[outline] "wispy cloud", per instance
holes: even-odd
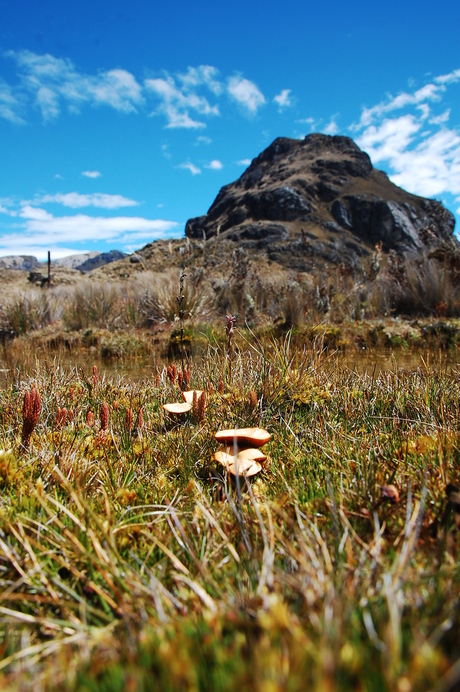
[[[95,179],[101,177],[102,174],[98,171],[96,170],[92,171],[86,170],[88,171],[84,171],[80,174],[83,176],[91,179]]]
[[[292,106],[293,102],[291,96],[291,89],[283,89],[279,94],[274,97],[273,101],[278,105],[278,109],[281,111]]]
[[[19,95],[15,95],[11,86],[5,82],[1,77],[0,80],[0,117],[16,124],[24,124],[25,122],[21,115],[22,105],[22,100]]]
[[[178,168],[190,171],[191,175],[196,175],[201,174],[201,169],[194,165],[193,163],[189,162],[185,162],[180,164],[179,164]]]
[[[452,195],[460,213],[460,129],[448,126],[451,111],[442,107],[442,101],[448,88],[459,88],[460,70],[455,70],[448,74],[435,77],[427,84],[411,93],[404,92],[395,97],[389,97],[375,106],[363,109],[359,122],[353,125],[351,129],[357,134],[356,141],[370,156],[374,164],[384,166],[393,182],[413,193],[429,197],[447,195]]]
[[[144,83],[146,90],[156,96],[159,102],[157,112],[166,116],[168,128],[179,128],[192,129],[206,127],[205,122],[195,119],[189,113],[193,113],[200,116],[219,116],[219,109],[216,103],[212,106],[208,98],[198,93],[198,87],[205,87],[215,95],[220,94],[221,87],[216,79],[217,69],[209,66],[201,66],[197,68],[189,68],[187,73],[174,77],[168,74],[158,78],[146,79]]]
[[[212,143],[212,139],[210,137],[203,135],[201,135],[196,138],[195,144],[196,146],[203,145],[209,145]]]
[[[207,118],[220,116],[222,101],[226,96],[237,103],[246,114],[253,115],[266,103],[265,97],[255,83],[240,75],[221,77],[218,68],[208,65],[191,66],[184,72],[172,73],[165,71],[149,76],[141,81],[128,71],[120,68],[100,70],[92,74],[82,71],[69,58],[57,58],[50,54],[38,54],[28,50],[8,51],[1,56],[13,61],[16,67],[16,84],[10,84],[0,78],[0,117],[15,123],[23,123],[29,118],[31,106],[40,113],[45,123],[56,120],[64,110],[76,114],[80,113],[84,106],[95,107],[106,106],[127,114],[141,111],[161,116],[166,120],[166,127],[172,129],[205,129]],[[290,89],[284,89],[273,99],[280,110],[292,105]]]
[[[265,97],[256,85],[248,79],[238,76],[233,76],[228,81],[228,92],[231,98],[237,102],[241,107],[250,114],[253,115],[257,113],[258,109],[266,103]]]
[[[84,104],[95,107],[105,105],[125,113],[135,112],[143,102],[142,88],[133,75],[122,69],[102,70],[93,76],[77,70],[72,61],[68,59],[56,58],[50,54],[40,55],[26,51],[9,51],[5,54],[16,62],[18,69],[19,85],[10,93],[10,97],[15,99],[16,108],[13,112],[17,114],[17,109],[20,103],[19,94],[24,98],[27,94],[40,111],[45,121],[54,120],[59,114],[64,103],[71,112],[79,112]]]
[[[35,203],[42,204],[54,203],[73,208],[78,208],[91,207],[109,209],[117,209],[123,207],[127,207],[138,206],[139,203],[134,200],[118,195],[113,195],[101,193],[87,194],[82,194],[75,192],[69,193],[59,193],[52,195],[43,195],[35,199]]]
[[[56,216],[41,208],[30,205],[25,205],[20,212],[20,223],[12,233],[0,236],[0,255],[11,254],[38,254],[31,249],[57,247],[63,247],[63,238],[68,247],[70,237],[75,245],[84,242],[104,241],[118,245],[141,238],[154,240],[177,230],[178,224],[173,221],[122,216],[110,217],[101,217],[78,214],[70,216]]]
[[[247,159],[244,159],[237,161],[237,165],[246,167],[250,165],[251,163],[251,159],[245,158]]]

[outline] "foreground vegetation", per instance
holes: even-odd
[[[5,690],[186,690],[329,690],[451,690],[460,679],[459,552],[460,410],[457,369],[425,364],[411,371],[353,372],[324,347],[324,334],[304,348],[292,347],[290,331],[281,341],[240,335],[232,350],[231,369],[226,347],[211,339],[206,354],[188,361],[191,388],[207,390],[206,409],[179,422],[168,418],[161,404],[182,399],[178,383],[166,367],[153,368],[143,381],[101,376],[97,369],[38,364],[30,377],[11,372],[1,392],[0,515],[0,687]],[[257,425],[269,430],[268,461],[261,475],[235,484],[213,460],[216,430]]]

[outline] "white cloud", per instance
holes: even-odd
[[[411,93],[403,93],[395,97],[390,97],[376,106],[364,109],[359,123],[351,128],[360,131],[356,141],[370,156],[374,165],[379,164],[384,166],[393,182],[415,194],[428,197],[452,195],[455,205],[460,205],[460,129],[447,127],[451,111],[442,107],[442,100],[448,89],[458,88],[460,80],[460,70],[455,70],[449,74],[434,78],[426,85]],[[402,110],[403,114],[396,117],[391,115],[396,110]]]
[[[432,116],[434,117],[430,118],[429,123],[435,125],[440,125],[445,123],[449,120],[451,111],[451,109],[447,109],[446,111],[437,116]]]
[[[212,170],[221,170],[223,167],[222,161],[214,159],[216,160],[212,160],[207,167]]]
[[[325,134],[332,135],[336,135],[339,130],[339,129],[334,117],[333,117],[328,124],[324,127],[323,131]]]
[[[0,257],[3,257],[19,255],[24,255],[24,254],[35,257],[39,261],[46,261],[48,251],[50,251],[52,260],[58,259],[81,252],[87,252],[88,250],[83,248],[79,249],[63,247],[54,245],[47,248],[41,246],[27,245],[26,250],[21,243],[17,244],[13,243],[12,244],[4,247],[0,246]],[[2,239],[0,235],[0,244]]]
[[[247,79],[237,76],[233,76],[228,81],[228,92],[231,97],[250,114],[256,114],[259,108],[266,103],[264,96],[257,86],[252,82]]]
[[[247,159],[244,159],[237,161],[237,165],[244,166],[248,167],[251,163],[251,159],[245,158]]]
[[[198,136],[195,142],[196,147],[197,146],[202,144],[205,145],[209,145],[212,143],[212,139],[209,137],[203,135],[199,135],[201,136]]]
[[[185,162],[181,164],[179,164],[178,168],[179,168],[190,171],[192,175],[196,175],[201,173],[201,169],[194,165],[193,163],[189,162]]]
[[[139,203],[134,200],[118,195],[113,195],[101,193],[86,194],[82,194],[75,192],[69,193],[58,193],[54,195],[46,195],[36,198],[35,203],[41,204],[52,203],[60,204],[67,207],[74,208],[92,207],[108,209],[115,209],[123,207],[137,206]]]
[[[175,79],[170,75],[160,78],[146,79],[144,83],[146,90],[156,96],[161,101],[157,111],[166,116],[168,128],[181,128],[190,129],[206,127],[205,123],[190,116],[190,111],[202,116],[219,116],[219,109],[217,105],[211,105],[207,98],[197,93],[196,89],[200,86],[207,86],[215,95],[216,89],[210,76],[216,68],[207,67],[189,68],[187,75],[180,75],[176,78],[181,84],[177,84]]]
[[[220,95],[223,90],[223,86],[218,77],[219,73],[218,69],[212,66],[202,65],[195,68],[190,66],[185,74],[179,74],[178,78],[185,88],[192,89],[202,85],[205,85],[214,95]]]
[[[415,134],[420,130],[421,125],[416,119],[414,115],[406,115],[393,119],[385,119],[378,125],[370,125],[356,140],[359,146],[369,154],[374,163],[378,163],[385,160],[393,160],[412,143]]]
[[[9,121],[15,124],[24,124],[24,121],[21,115],[22,105],[21,98],[13,93],[13,89],[2,79],[0,77],[0,117]]]
[[[173,74],[166,72],[144,79],[141,84],[131,72],[120,68],[102,69],[92,74],[80,70],[69,58],[57,58],[50,54],[38,54],[28,50],[6,52],[2,56],[14,60],[16,67],[17,83],[13,86],[0,79],[0,117],[16,123],[24,123],[29,109],[33,106],[41,115],[45,123],[56,120],[64,109],[73,114],[79,114],[84,106],[94,107],[107,106],[121,113],[134,113],[145,108],[146,104],[154,102],[156,106],[151,115],[162,115],[166,120],[166,127],[172,129],[198,129],[206,127],[206,119],[221,115],[218,100],[227,95],[236,102],[249,114],[255,114],[266,101],[260,89],[251,80],[238,76],[221,79],[217,68],[209,65],[189,66],[186,71]],[[292,105],[290,89],[284,89],[273,99],[280,110]]]
[[[36,248],[48,249],[60,247],[64,239],[67,244],[70,237],[75,244],[84,242],[105,241],[118,246],[131,238],[157,239],[177,229],[177,222],[160,219],[148,219],[140,217],[96,217],[80,214],[69,216],[56,216],[39,207],[25,205],[20,212],[22,224],[14,232],[0,236],[0,255],[11,254],[36,254]]]
[[[84,171],[80,174],[88,178],[95,179],[101,177],[102,174],[98,171],[97,170],[93,171]]]
[[[280,111],[284,109],[292,106],[293,104],[290,94],[291,94],[291,89],[283,89],[279,94],[274,97],[273,101],[277,104]]]
[[[435,78],[434,82],[441,84],[451,84],[455,82],[460,81],[460,69],[456,69],[451,72],[451,73],[444,75],[439,76]]]
[[[133,75],[123,69],[101,70],[95,75],[86,74],[78,71],[70,59],[56,58],[49,54],[39,55],[25,49],[24,51],[7,51],[6,56],[13,58],[18,65],[20,87],[15,88],[17,92],[31,96],[45,121],[53,120],[60,114],[62,104],[66,104],[70,112],[79,112],[82,105],[87,104],[94,107],[105,105],[124,113],[136,112],[138,107],[144,103],[142,88]]]
[[[352,128],[357,130],[368,126],[377,119],[390,112],[404,108],[408,106],[420,104],[427,101],[439,101],[445,89],[444,85],[440,84],[438,85],[431,83],[419,89],[412,94],[404,92],[395,97],[391,97],[386,101],[384,101],[371,108],[364,108],[362,112],[360,122]]]

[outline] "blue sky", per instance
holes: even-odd
[[[117,249],[130,252],[157,238],[182,237],[187,219],[207,212],[221,186],[236,179],[254,157],[279,136],[299,138],[313,132],[350,135],[395,182],[415,194],[441,199],[460,221],[460,4],[457,0],[364,2],[237,0],[231,2],[122,0],[0,0],[0,256],[29,253],[43,260],[50,249],[55,258],[76,252]]]

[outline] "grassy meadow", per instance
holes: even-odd
[[[37,362],[33,373],[10,376],[1,390],[0,499],[0,685],[2,690],[235,690],[453,690],[460,679],[459,563],[460,483],[459,371],[425,359],[417,369],[357,372],[344,366],[341,353],[324,347],[324,339],[293,346],[291,331],[278,340],[247,331],[235,333],[230,355],[225,339],[210,340],[206,352],[186,363],[189,387],[206,391],[206,407],[179,420],[168,417],[161,404],[182,400],[178,374],[183,372],[180,358],[175,360],[176,379],[171,367],[159,366],[141,380],[102,373],[92,366],[68,368],[55,361]],[[261,475],[237,481],[213,460],[216,430],[260,426],[272,433]]]
[[[460,411],[458,354],[460,331],[457,275],[432,262],[420,273],[401,266],[354,276],[339,271],[335,278],[271,275],[253,267],[239,252],[229,275],[207,280],[206,265],[191,268],[178,284],[178,273],[157,274],[148,268],[124,278],[123,267],[111,281],[56,273],[51,290],[14,286],[15,274],[0,307],[0,690],[29,690],[130,691],[165,690],[379,690],[448,692],[460,685]],[[215,459],[217,430],[260,426],[271,434],[260,475],[233,477]],[[181,401],[183,388],[205,391],[205,399],[180,418],[169,415],[162,405]],[[225,329],[225,313],[239,313],[236,330]],[[214,262],[217,244],[207,258]]]

